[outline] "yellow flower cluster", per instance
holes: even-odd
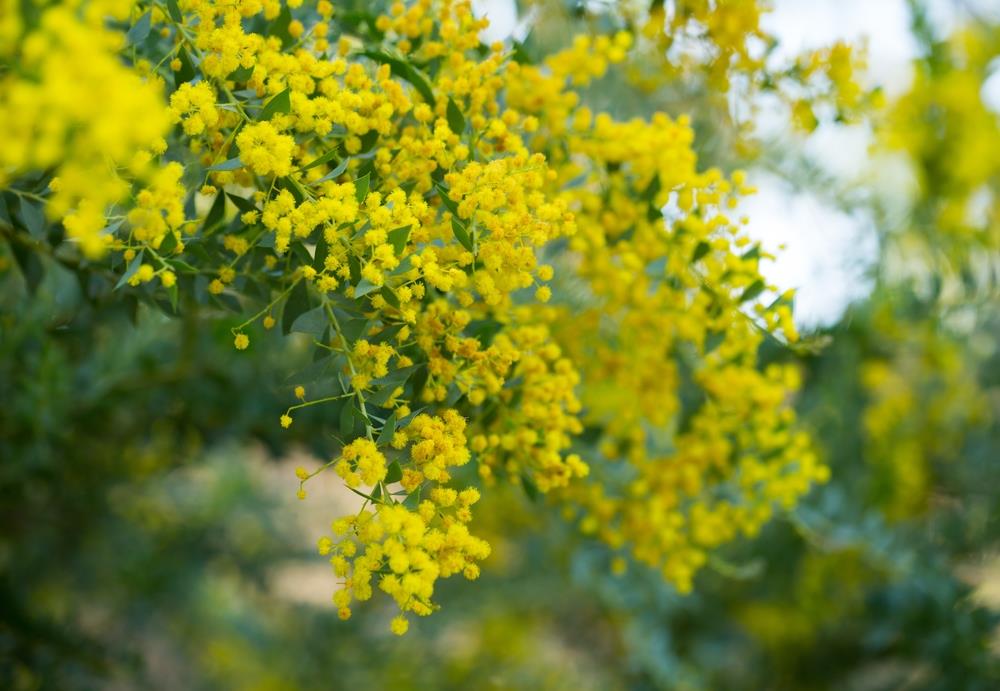
[[[391,447],[402,451],[409,445],[409,460],[395,461],[403,466],[398,478],[407,500],[400,503],[387,497],[388,487],[372,498],[374,507],[333,521],[332,536],[319,540],[319,553],[329,555],[336,575],[344,580],[344,587],[333,595],[341,617],[351,617],[350,603],[371,599],[375,586],[393,598],[402,613],[410,612],[424,617],[437,609],[432,600],[436,580],[461,573],[470,580],[479,576],[478,563],[491,553],[487,542],[471,534],[466,524],[472,519],[471,507],[481,496],[471,487],[458,491],[445,486],[450,480],[449,468],[461,466],[470,460],[464,434],[465,420],[451,409],[439,417],[420,414],[394,436]],[[360,439],[346,446],[334,469],[353,488],[362,483],[381,487],[387,472],[384,457],[370,440]],[[402,635],[409,628],[404,616],[393,619],[392,632]],[[308,479],[309,475],[302,470],[299,478]]]
[[[578,415],[582,407],[575,393],[580,378],[571,361],[563,356],[561,348],[552,341],[552,335],[545,325],[520,327],[498,337],[498,345],[520,354],[509,376],[517,385],[508,387],[498,392],[491,416],[484,419],[481,432],[472,440],[473,448],[479,455],[481,476],[490,481],[496,468],[509,475],[533,483],[541,493],[567,485],[575,478],[585,477],[590,470],[577,454],[566,454],[575,435],[583,431]]]
[[[352,361],[354,370],[352,374],[352,386],[357,389],[366,389],[371,379],[386,376],[389,371],[388,363],[397,353],[391,345],[384,343],[373,345],[363,339],[354,344]]]
[[[344,447],[341,458],[334,466],[335,472],[344,480],[348,487],[357,487],[362,483],[368,486],[373,486],[385,479],[387,470],[385,457],[371,440],[364,438],[359,438]]]
[[[516,106],[540,117],[532,142],[559,163],[559,185],[575,215],[576,233],[571,239],[573,269],[593,297],[587,304],[556,310],[550,329],[579,375],[584,420],[605,432],[597,453],[577,460],[579,472],[568,471],[554,482],[538,482],[540,491],[566,486],[554,494],[587,532],[659,570],[685,592],[710,549],[741,535],[753,535],[777,508],[788,508],[816,482],[824,482],[829,472],[817,460],[807,435],[797,431],[789,397],[798,386],[794,370],[779,367],[762,374],[757,368],[757,351],[766,331],[792,342],[798,339],[786,293],[768,305],[757,300],[769,287],[760,274],[760,260],[768,258],[727,214],[739,196],[753,192],[739,171],[727,180],[718,170],[699,171],[692,146],[694,135],[689,119],[656,114],[649,120],[618,121],[579,106],[568,112],[575,99],[566,96],[566,83],[585,83],[599,73],[583,65],[578,80],[567,74],[554,81],[531,68],[517,70],[535,84],[548,79],[546,90],[516,92]],[[566,483],[563,478],[586,474],[589,483]],[[514,429],[530,430],[530,424],[520,419]],[[619,458],[627,459],[627,470],[614,466]],[[662,431],[675,426],[676,432],[665,437]],[[556,264],[556,275],[570,266]]]
[[[995,211],[997,201],[986,192],[1000,177],[1000,124],[994,111],[983,99],[984,84],[994,73],[997,42],[994,34],[984,28],[967,28],[958,32],[941,48],[940,63],[935,70],[916,69],[912,88],[892,105],[880,132],[886,148],[906,154],[918,184],[919,216],[927,218],[926,229],[906,228],[908,242],[916,241],[923,231],[926,245],[933,241],[935,249],[910,258],[915,273],[922,273],[925,262],[943,247],[953,269],[974,264],[978,255],[987,256],[1000,250],[1000,222]],[[934,118],[924,116],[934,112]]]
[[[879,332],[891,346],[892,358],[866,360],[861,371],[861,382],[868,397],[862,416],[865,460],[873,466],[872,497],[891,519],[906,519],[927,509],[935,463],[956,459],[960,454],[964,435],[969,429],[990,422],[991,410],[987,393],[980,389],[976,376],[976,363],[953,335],[943,332],[935,322],[906,322],[893,315],[889,305],[882,305],[872,318]]]
[[[298,205],[293,194],[287,190],[283,190],[264,204],[260,218],[262,225],[275,232],[275,249],[280,253],[286,252],[293,238],[308,238],[318,226],[331,229],[332,239],[336,240],[336,230],[339,225],[351,222],[357,218],[358,208],[353,184],[347,183],[341,184],[329,183],[323,189],[324,195],[315,200],[306,200]],[[324,269],[334,272],[341,267],[337,254],[331,254]]]
[[[45,209],[52,220],[69,216],[65,223],[69,238],[78,244],[83,255],[95,259],[103,256],[112,239],[106,232],[105,207],[124,199],[130,187],[123,175],[144,176],[152,152],[162,152],[169,121],[160,91],[154,80],[144,79],[121,63],[116,54],[123,36],[103,27],[104,16],[127,17],[131,1],[93,3],[86,13],[77,13],[71,5],[55,4],[44,9],[35,28],[0,48],[0,127],[6,142],[0,149],[0,186],[5,187],[17,176],[30,171],[55,169],[58,177]],[[9,23],[20,14],[13,4],[3,8],[3,32],[15,36],[26,27]]]
[[[294,139],[290,136],[279,132],[272,123],[266,121],[248,125],[242,129],[236,139],[241,161],[257,175],[282,177],[291,173],[292,157],[295,145]]]
[[[127,218],[132,230],[132,237],[139,242],[157,249],[169,232],[178,230],[186,220],[183,207],[186,190],[181,181],[183,167],[178,163],[172,162],[157,170],[150,178],[149,184],[136,195],[135,205],[129,212]]]
[[[170,97],[171,114],[175,122],[182,122],[184,133],[189,136],[196,136],[215,127],[219,122],[220,118],[216,105],[216,95],[211,85],[207,82],[202,81],[194,84],[187,82],[182,83],[176,91]]]

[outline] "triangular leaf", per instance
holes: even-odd
[[[123,286],[135,275],[142,263],[143,257],[143,251],[139,251],[128,265],[126,271],[115,285],[114,290],[118,290]]]
[[[765,290],[766,286],[762,280],[758,279],[743,292],[739,299],[740,302],[745,302],[753,299],[760,295]]]
[[[356,192],[356,198],[359,204],[363,202],[367,196],[370,182],[370,174],[366,173],[365,175],[354,181]]]
[[[386,421],[377,440],[377,445],[382,446],[391,443],[395,433],[396,425],[396,414],[394,411]],[[387,475],[385,482],[398,482],[401,477],[401,471],[398,476],[391,480],[391,465],[390,467],[390,475]],[[399,463],[393,463],[399,469]]]
[[[227,76],[227,80],[235,82],[245,83],[249,80],[253,73],[255,66],[251,65],[248,67],[241,66],[232,72]]]
[[[468,251],[472,252],[474,246],[471,238],[465,227],[458,219],[459,218],[452,216],[452,225],[453,233],[456,238]]]
[[[130,45],[135,45],[144,41],[149,36],[151,28],[151,13],[146,11],[129,30],[126,36],[127,40]]]
[[[24,198],[20,198],[20,211],[23,222],[28,231],[35,239],[44,240],[46,224],[43,211],[40,206]]]
[[[257,210],[256,204],[251,200],[240,197],[231,193],[227,193],[229,200],[243,213],[255,211]]]
[[[300,170],[305,171],[338,158],[338,153],[336,149],[332,149],[301,168]]]
[[[287,88],[269,100],[260,113],[258,120],[262,121],[271,119],[275,114],[287,114],[291,111],[290,90]]]
[[[203,223],[203,227],[206,232],[210,232],[224,219],[225,209],[225,193],[218,193]]]
[[[408,225],[389,231],[388,236],[389,243],[393,246],[395,254],[399,256],[401,255],[409,238],[412,226]]]
[[[236,157],[206,168],[206,172],[227,171],[235,170],[241,168],[243,164],[239,157]]]
[[[447,121],[451,130],[456,134],[460,134],[464,133],[466,126],[464,115],[453,99],[449,98],[447,105]]]
[[[290,328],[290,332],[308,333],[320,339],[328,324],[328,320],[323,307],[319,306],[301,314],[295,319]]]
[[[183,19],[177,0],[167,0],[167,4],[168,12],[171,18],[177,23],[181,23]]]
[[[363,278],[355,287],[354,292],[354,297],[361,297],[379,289],[380,287]]]
[[[287,335],[291,330],[292,326],[297,318],[309,309],[309,300],[307,287],[303,281],[299,281],[290,294],[285,304],[282,319],[282,332]]]
[[[312,184],[323,182],[337,178],[345,172],[351,159],[348,157],[343,160],[332,170],[314,183]]]
[[[448,191],[442,184],[436,184],[435,188],[447,210],[453,214],[453,216],[458,217],[458,206],[448,195]]]

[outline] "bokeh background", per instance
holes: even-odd
[[[586,91],[587,103],[618,116],[693,113],[703,166],[746,167],[760,192],[744,203],[753,233],[779,252],[766,274],[778,285],[799,288],[795,317],[813,345],[790,351],[773,344],[762,358],[800,363],[806,384],[796,405],[832,469],[832,479],[756,538],[724,547],[684,597],[644,568],[609,569],[611,554],[516,488],[489,498],[476,520],[495,548],[477,584],[444,582],[438,599],[448,606],[400,639],[387,632],[392,611],[371,603],[364,615],[341,623],[330,600],[335,578],[314,547],[330,519],[354,507],[352,496],[329,485],[299,503],[293,467],[318,463],[323,420],[305,410],[287,433],[273,424],[292,387],[273,373],[308,366],[309,351],[276,333],[255,343],[254,357],[233,358],[227,324],[190,312],[174,320],[139,305],[92,301],[75,275],[54,265],[35,276],[17,270],[5,253],[0,276],[0,689],[57,689],[1000,689],[1000,301],[997,290],[1000,208],[1000,7],[988,1],[781,0],[763,21],[788,56],[842,39],[868,42],[869,86],[881,86],[888,105],[870,117],[798,131],[781,104],[760,93],[748,101],[721,99],[683,83],[635,93],[613,72]],[[521,50],[543,55],[613,15],[613,3],[489,1],[476,6],[494,21],[488,38],[517,41]]]

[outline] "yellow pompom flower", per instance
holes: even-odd
[[[390,625],[391,631],[398,636],[402,636],[408,631],[409,623],[405,616],[400,615],[393,618]]]

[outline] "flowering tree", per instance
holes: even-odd
[[[521,532],[521,522],[544,510],[543,532],[568,530],[583,542],[603,545],[602,570],[619,576],[634,566],[685,594],[719,547],[752,536],[831,476],[814,436],[795,414],[802,363],[818,344],[801,341],[792,318],[793,292],[764,280],[760,263],[774,257],[748,235],[734,209],[753,189],[731,161],[752,158],[754,109],[762,93],[778,99],[797,128],[808,133],[822,122],[857,120],[881,99],[854,79],[862,58],[844,43],[779,62],[756,0],[625,2],[577,12],[578,35],[555,43],[480,42],[487,23],[463,0],[382,3],[287,0],[100,0],[26,4],[3,0],[0,51],[0,228],[11,286],[11,314],[46,304],[46,282],[71,278],[76,312],[65,318],[89,358],[116,351],[103,333],[102,316],[117,308],[142,321],[170,369],[148,378],[133,370],[115,386],[145,388],[181,428],[204,440],[227,430],[264,439],[279,454],[304,443],[324,462],[298,468],[299,498],[314,503],[317,485],[337,482],[358,498],[349,513],[332,513],[317,551],[333,565],[328,587],[341,620],[373,597],[393,602],[396,635],[448,602],[438,594],[451,575],[474,580],[491,567],[491,544]],[[888,444],[901,414],[886,361],[865,364],[865,381],[876,398],[864,422],[874,444]],[[679,91],[708,110],[727,151],[713,168],[699,162],[701,115],[647,107]],[[114,399],[83,372],[82,398],[114,412]],[[175,461],[194,454],[167,431],[161,441]],[[560,3],[531,3],[541,28]],[[30,352],[34,337],[10,337],[11,354]],[[22,395],[34,380],[12,373],[12,392]],[[231,351],[219,363],[203,353],[224,342]],[[895,454],[884,452],[886,473],[904,473]],[[14,441],[30,424],[17,422],[2,434]],[[912,504],[913,492],[899,491],[900,511]],[[902,121],[919,100],[895,106]],[[95,439],[95,455],[115,456]],[[609,107],[606,93],[629,95]]]

